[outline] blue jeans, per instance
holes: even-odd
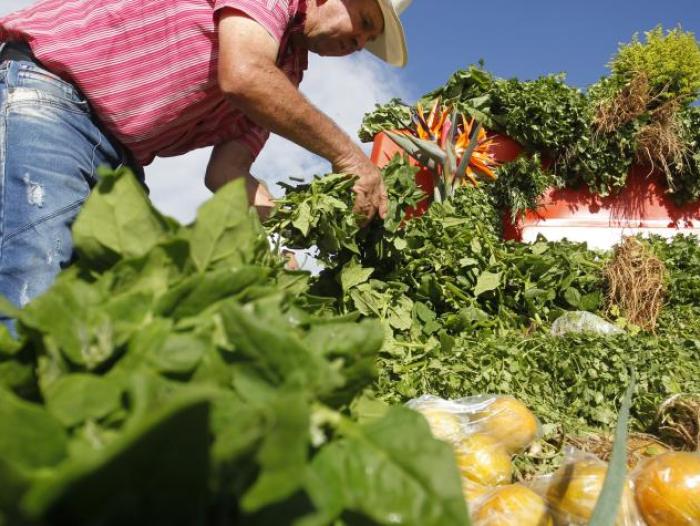
[[[86,100],[73,86],[32,62],[7,60],[0,63],[0,293],[20,308],[47,289],[61,269],[71,261],[73,250],[71,226],[96,180],[96,169],[103,164],[113,168],[130,164],[128,154],[120,144],[103,133]],[[12,322],[0,316],[0,321],[12,328]]]

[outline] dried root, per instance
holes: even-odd
[[[648,78],[643,72],[635,76],[632,80],[617,96],[610,100],[604,101],[598,105],[594,119],[594,129],[596,134],[613,132],[647,112],[650,105],[653,101]]]
[[[608,311],[612,312],[617,309],[632,323],[648,331],[654,331],[662,307],[666,296],[667,270],[663,262],[651,252],[645,243],[634,237],[627,237],[616,249],[612,259],[604,271],[608,284]]]
[[[700,394],[677,394],[664,401],[660,407],[657,416],[659,434],[681,449],[692,451],[700,451]]]
[[[650,165],[652,170],[659,169],[665,174],[670,188],[674,189],[672,167],[678,172],[682,171],[688,154],[688,147],[682,136],[683,130],[678,115],[680,108],[680,102],[673,100],[664,104],[651,112],[649,123],[640,129],[636,137],[637,147],[636,157],[638,162]]]

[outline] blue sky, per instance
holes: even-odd
[[[620,42],[628,42],[635,32],[644,32],[659,24],[668,29],[678,25],[700,37],[700,0],[607,0],[578,1],[574,0],[491,1],[479,2],[464,0],[415,0],[402,17],[407,35],[410,57],[408,66],[398,74],[413,97],[417,97],[445,82],[453,72],[483,58],[489,71],[500,77],[516,77],[525,80],[552,73],[566,72],[569,85],[585,88],[607,72],[606,65]]]

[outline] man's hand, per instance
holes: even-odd
[[[261,220],[264,221],[268,218],[274,206],[273,198],[264,182],[258,180],[251,175],[248,175],[246,181],[249,196],[252,196],[252,203],[255,207]]]
[[[388,211],[388,198],[382,177],[378,168],[365,157],[364,159],[360,158],[358,163],[346,165],[341,164],[334,167],[334,171],[341,173],[349,173],[357,176],[358,178],[353,189],[355,193],[355,200],[354,211],[363,218],[366,225],[378,214],[380,218],[385,219]]]

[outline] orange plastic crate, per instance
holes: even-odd
[[[550,189],[542,198],[536,210],[530,211],[514,225],[510,222],[508,213],[504,214],[504,238],[528,242],[534,241],[540,233],[550,240],[586,241],[592,248],[610,248],[625,236],[639,234],[654,234],[669,237],[679,234],[695,234],[700,236],[700,202],[682,206],[677,206],[666,192],[663,174],[641,165],[634,165],[630,172],[627,184],[618,195],[602,198],[585,189]],[[402,150],[383,133],[375,137],[371,159],[379,167],[385,166],[394,155]],[[520,145],[511,139],[501,135],[494,135],[495,142],[491,151],[499,162],[513,161],[522,151]],[[417,175],[417,182],[428,195],[432,196],[432,176],[423,168]],[[428,208],[430,197],[412,212],[408,216],[419,215]],[[413,159],[411,164],[418,165]]]

